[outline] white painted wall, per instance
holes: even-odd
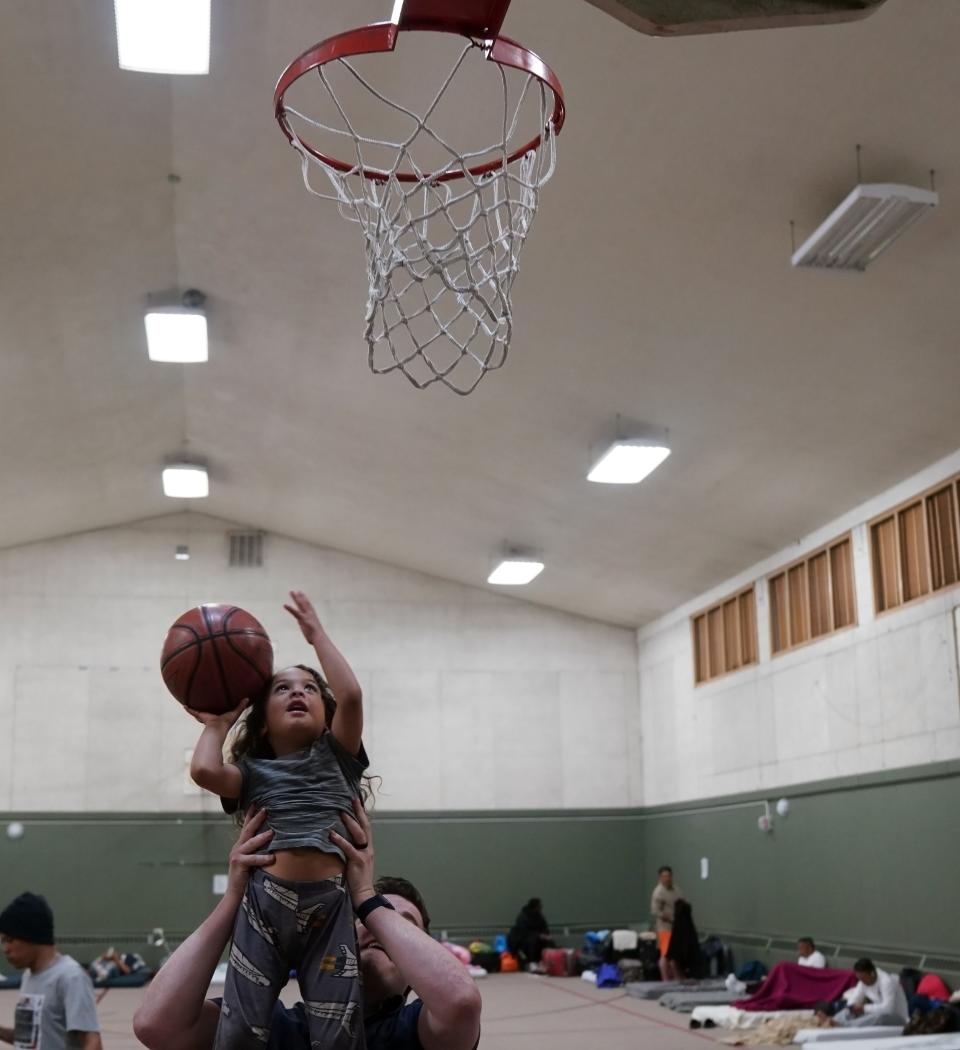
[[[644,805],[653,805],[960,758],[960,705],[957,666],[959,587],[880,616],[875,616],[867,525],[871,518],[960,470],[959,451],[784,550],[637,632],[642,721]],[[772,658],[766,577],[775,570],[852,529],[859,625]],[[756,580],[760,664],[695,688],[690,615]]]
[[[301,587],[314,598],[332,637],[352,662],[364,687],[371,770],[384,778],[376,806],[386,809],[537,808],[630,806],[641,803],[639,719],[636,695],[636,640],[634,632],[547,610],[482,588],[470,588],[273,535],[267,536],[263,569],[230,569],[227,565],[227,523],[191,513],[0,551],[0,810],[220,810],[216,800],[187,784],[184,759],[200,730],[165,690],[159,671],[159,653],[167,628],[186,608],[204,601],[226,601],[245,607],[263,622],[276,646],[278,663],[309,662],[311,652],[281,604],[290,587]],[[177,563],[172,554],[177,543],[189,543],[191,560]]]

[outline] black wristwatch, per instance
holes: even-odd
[[[355,913],[360,922],[364,923],[370,913],[378,908],[383,907],[387,908],[391,910],[395,910],[394,906],[382,895],[377,894],[364,901],[360,906],[355,909]]]

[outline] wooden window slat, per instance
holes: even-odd
[[[958,549],[954,487],[950,485],[927,497],[926,505],[931,575],[931,590],[938,590],[960,581],[960,559]]]
[[[856,623],[856,608],[851,541],[847,539],[832,546],[830,550],[830,560],[834,631]]]
[[[722,606],[717,606],[707,612],[710,678],[717,677],[725,672]]]
[[[809,595],[810,637],[818,637],[831,632],[831,601],[828,554],[826,550],[807,560],[807,571]]]
[[[787,597],[787,579],[785,573],[781,573],[771,579],[769,586],[771,618],[772,644],[772,649],[774,653],[782,651],[789,648],[789,613]]]
[[[900,545],[901,590],[903,601],[909,601],[930,592],[930,584],[927,558],[926,537],[924,523],[923,502],[919,501],[898,513],[898,529]]]
[[[738,668],[741,664],[739,633],[739,619],[737,601],[734,597],[723,604],[725,670],[729,671]]]
[[[871,529],[872,539],[876,611],[882,612],[901,604],[899,582],[896,534],[896,516],[890,516],[874,524]]]
[[[740,595],[738,600],[739,610],[741,653],[741,661],[744,665],[756,663],[758,659],[757,646],[756,615],[756,604],[754,591],[752,589]]]
[[[706,615],[700,615],[694,619],[695,681],[699,683],[705,681],[709,678],[709,650],[707,634],[707,622]]]
[[[791,568],[787,573],[790,626],[790,642],[792,646],[800,644],[810,638],[809,618],[809,607],[807,590],[806,563],[802,563]]]

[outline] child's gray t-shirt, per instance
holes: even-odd
[[[272,852],[282,849],[309,847],[336,854],[344,859],[342,851],[330,841],[330,830],[336,831],[350,841],[340,816],[342,811],[352,812],[352,799],[359,797],[361,777],[369,762],[362,744],[357,756],[348,753],[328,729],[310,746],[292,754],[274,758],[245,757],[237,763],[244,779],[238,806],[244,811],[251,803],[267,811],[266,823],[275,833],[267,849]]]
[[[25,969],[14,1014],[14,1047],[20,1050],[37,1047],[41,1050],[67,1050],[67,1032],[99,1032],[93,986],[87,972],[71,956],[59,955],[49,966],[37,973]]]

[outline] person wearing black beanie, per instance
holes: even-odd
[[[0,934],[38,945],[54,945],[52,910],[43,896],[29,892],[24,892],[14,899],[0,914]]]
[[[23,892],[0,911],[0,943],[7,962],[23,972],[13,1028],[0,1027],[0,1040],[20,1046],[42,1046],[44,1050],[65,1050],[69,1047],[81,1050],[102,1050],[92,984],[84,969],[70,957],[59,953],[55,945],[53,912],[45,898],[39,894]]]

